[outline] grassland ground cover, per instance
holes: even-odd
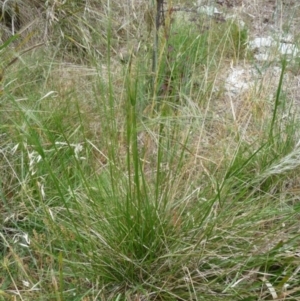
[[[299,170],[300,166],[299,103],[299,44],[300,6],[297,1],[277,0],[206,1],[166,0],[157,37],[155,29],[155,1],[130,0],[126,1],[22,1],[0,1],[1,24],[0,63],[1,76],[0,113],[0,300],[120,301],[237,300],[300,300],[300,199]]]

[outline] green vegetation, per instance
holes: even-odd
[[[36,47],[5,69],[0,104],[0,300],[32,300],[89,301],[93,300],[130,301],[160,300],[164,301],[191,300],[271,300],[297,300],[299,296],[299,193],[297,186],[299,167],[299,113],[289,104],[289,95],[283,92],[286,61],[282,60],[282,75],[273,91],[273,101],[260,89],[253,88],[256,92],[244,94],[233,115],[234,105],[224,102],[224,92],[218,76],[224,73],[229,60],[237,63],[246,57],[247,28],[240,29],[236,21],[220,23],[209,20],[210,31],[205,22],[192,26],[186,22],[176,20],[176,11],[165,15],[166,25],[160,29],[157,70],[153,75],[151,68],[153,32],[147,39],[147,24],[143,23],[145,3],[130,7],[118,1],[92,1],[81,6],[70,0],[60,5],[49,0],[42,8],[39,30],[28,29],[0,46],[1,69],[5,68],[18,53],[40,43],[44,37],[47,47]],[[20,21],[27,18],[25,7],[31,4],[25,1],[20,7]],[[120,61],[120,52],[127,50],[128,60]]]

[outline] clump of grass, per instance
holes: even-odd
[[[179,93],[190,94],[193,87],[193,81],[191,80],[194,72],[201,72],[201,68],[206,64],[208,53],[207,54],[208,33],[200,34],[193,28],[184,24],[176,24],[172,28],[170,34],[166,39],[162,41],[161,50],[161,54],[159,64],[159,70],[158,72],[159,76],[157,85],[158,89],[157,93],[163,96],[167,96],[174,97],[173,101],[176,101],[176,95],[178,99]]]
[[[216,50],[218,52],[218,56],[221,56],[227,59],[233,59],[236,63],[240,60],[245,58],[247,53],[248,33],[248,29],[246,25],[241,24],[237,20],[233,20],[229,19],[229,20],[219,23],[213,23],[211,26],[211,42],[217,45]]]
[[[107,57],[105,72],[97,66],[92,67],[93,74],[86,76],[78,66],[73,66],[77,72],[72,73],[72,85],[65,76],[62,81],[58,79],[60,60],[45,60],[43,66],[34,66],[29,58],[14,75],[23,78],[28,69],[36,76],[33,81],[5,83],[1,101],[0,119],[6,122],[0,125],[1,210],[1,262],[4,272],[0,272],[1,284],[0,294],[8,298],[13,294],[23,299],[85,300],[262,300],[276,296],[280,298],[288,294],[297,299],[299,293],[296,256],[299,244],[298,231],[299,207],[294,205],[294,198],[284,185],[292,178],[297,179],[299,150],[296,118],[282,119],[284,108],[275,110],[272,118],[261,120],[265,134],[247,140],[252,134],[250,125],[239,135],[228,130],[223,148],[218,147],[218,135],[214,136],[213,120],[209,119],[210,105],[213,85],[201,72],[197,80],[209,93],[197,92],[196,78],[200,70],[216,72],[225,58],[224,52],[232,53],[229,35],[216,45],[212,32],[198,33],[186,27],[174,27],[172,33],[162,46],[157,76],[157,89],[149,93],[146,85],[151,71],[145,68],[139,54],[122,66],[110,52]],[[153,99],[161,101],[155,112],[148,113],[140,103],[151,105]],[[164,94],[159,88],[167,77],[171,89]],[[276,106],[282,96],[281,81],[278,86]],[[107,31],[108,43],[111,32],[109,26]],[[174,47],[174,51],[169,51],[167,45]],[[232,125],[232,120],[226,120],[227,124]]]
[[[245,57],[246,53],[247,46],[248,40],[248,30],[246,26],[244,25],[245,26],[239,25],[237,21],[230,23],[229,28],[230,28],[229,33],[228,43],[229,43],[228,47],[232,52],[232,56],[233,56],[235,60],[243,59]]]

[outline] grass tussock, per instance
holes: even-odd
[[[3,24],[9,32],[14,30],[9,12],[18,13],[20,30],[24,21],[31,18],[26,9],[32,5],[40,12],[38,20],[39,30],[29,38],[31,27],[18,36],[2,43],[0,49],[2,74],[0,104],[0,300],[166,300],[297,300],[299,296],[299,190],[297,186],[300,158],[298,113],[285,89],[286,59],[279,64],[281,74],[272,90],[273,97],[271,102],[266,85],[262,88],[259,81],[240,99],[228,98],[222,80],[228,64],[251,64],[253,57],[247,51],[248,29],[234,20],[220,22],[210,18],[192,25],[171,9],[171,1],[167,1],[164,26],[159,30],[156,69],[152,69],[154,30],[145,20],[145,13],[153,12],[152,3],[91,1],[80,4],[71,1],[42,3],[38,1],[28,3],[24,0],[7,10]],[[48,46],[35,48],[4,68],[20,51],[20,45],[30,46],[42,42]]]

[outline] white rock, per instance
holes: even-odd
[[[231,94],[236,95],[237,95],[246,91],[253,85],[253,82],[249,81],[249,72],[243,68],[239,67],[235,67],[237,68],[231,68],[231,72],[229,73],[227,78],[225,82],[225,90]]]
[[[257,53],[259,54],[255,54],[254,57],[257,61],[262,61],[260,62],[264,61],[267,61],[271,59],[270,55],[266,53]]]
[[[299,50],[296,45],[288,43],[280,43],[279,48],[279,50],[281,54],[294,55],[298,54]]]
[[[270,47],[274,45],[275,41],[272,37],[268,36],[270,37],[258,37],[253,40],[249,42],[249,48],[253,50],[258,48],[259,49],[263,47]]]
[[[279,54],[284,55],[294,56],[298,54],[299,50],[296,45],[290,42],[289,41],[293,38],[289,37],[288,38],[287,42],[278,42],[274,39],[272,37],[268,36],[269,37],[258,37],[249,42],[248,46],[250,50],[256,50],[256,53],[254,55],[255,59],[259,61],[263,61],[274,60],[275,56]]]
[[[197,9],[197,11],[198,13],[207,15],[208,16],[213,16],[218,14],[222,14],[221,13],[216,7],[212,6],[202,6]]]

